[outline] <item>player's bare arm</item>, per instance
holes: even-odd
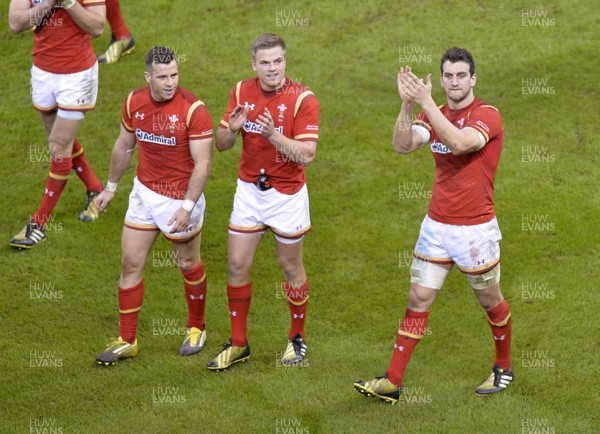
[[[97,199],[97,205],[100,212],[104,212],[114,197],[116,186],[127,169],[128,169],[131,163],[136,142],[134,134],[128,131],[122,124],[120,134],[116,141],[112,151],[108,181],[115,185],[115,189],[105,188],[100,194]]]
[[[56,5],[57,0],[45,0],[34,6],[32,6],[30,0],[11,0],[9,7],[8,20],[9,18],[9,27],[14,34],[19,34],[35,26],[41,25],[48,16],[53,7]]]
[[[212,155],[212,138],[200,140],[189,140],[190,152],[195,164],[188,186],[184,201],[195,204],[198,200],[203,192],[209,178]],[[174,225],[170,233],[182,232],[187,229],[192,209],[188,210],[182,207],[174,213],[167,225]]]
[[[485,144],[480,133],[474,129],[468,127],[461,129],[455,126],[444,116],[431,96],[432,83],[430,74],[423,80],[410,72],[399,78],[407,93],[416,103],[420,105],[427,116],[433,128],[441,140],[451,151],[455,155],[461,155],[477,151]]]
[[[261,127],[261,134],[266,138],[284,155],[291,161],[301,165],[308,166],[313,162],[316,154],[317,141],[302,141],[289,138],[280,133],[275,129],[273,120],[269,111],[266,107],[264,113],[257,117],[257,122]]]
[[[92,38],[96,38],[102,35],[106,19],[106,8],[104,5],[98,6],[83,7],[82,5],[75,1],[72,6],[67,9],[67,11],[78,26],[84,31],[89,34]],[[63,0],[63,7],[65,3]]]
[[[227,128],[219,128],[216,133],[216,148],[220,151],[224,151],[233,147],[240,131],[246,121],[249,110],[249,107],[245,107],[240,103],[231,113],[229,119],[229,124]]]
[[[410,153],[421,148],[424,144],[423,137],[412,129],[412,125],[415,102],[407,92],[401,78],[413,70],[408,66],[400,68],[397,79],[399,95],[402,101],[401,109],[395,124],[392,140],[392,145],[396,152],[405,154]]]

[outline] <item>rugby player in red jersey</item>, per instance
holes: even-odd
[[[186,300],[188,305],[187,332],[179,353],[184,356],[200,353],[206,339],[204,316],[207,282],[200,254],[201,235],[205,206],[204,190],[208,180],[212,157],[213,129],[212,118],[201,100],[178,84],[178,64],[174,51],[167,47],[155,46],[147,53],[145,79],[149,85],[131,92],[124,101],[120,134],[113,148],[108,179],[105,190],[98,196],[98,209],[104,212],[114,197],[118,183],[131,162],[135,146],[138,145],[138,164],[122,234],[122,267],[119,286],[120,335],[96,359],[99,364],[113,365],[122,359],[138,355],[136,332],[144,294],[143,272],[147,257],[160,232],[171,242],[176,262],[182,274]]]
[[[454,263],[464,273],[478,300],[487,313],[496,349],[491,375],[475,391],[481,395],[492,394],[503,391],[514,379],[510,354],[512,321],[509,307],[500,290],[500,234],[493,203],[494,181],[504,139],[502,120],[497,109],[475,97],[473,90],[477,80],[474,61],[467,49],[453,48],[445,51],[441,61],[441,85],[446,94],[447,103],[439,108],[431,97],[431,75],[424,80],[418,78],[409,66],[401,68],[398,77],[398,87],[402,105],[394,130],[393,147],[399,153],[411,153],[430,143],[436,166],[434,185],[427,215],[422,223],[410,271],[411,279],[407,310],[398,330],[391,363],[385,375],[365,382],[360,380],[354,384],[355,389],[366,396],[374,396],[391,403],[398,402],[405,370],[415,347],[425,334],[430,308]],[[415,105],[419,105],[422,110],[413,122],[412,116]]]
[[[13,33],[21,33],[33,28],[34,39],[33,54],[33,65],[31,69],[31,86],[33,106],[39,112],[47,134],[50,157],[50,170],[41,204],[21,232],[11,239],[9,245],[19,249],[29,249],[47,238],[46,228],[67,181],[70,171],[74,170],[87,187],[87,204],[78,217],[83,221],[94,221],[98,216],[95,199],[103,188],[84,155],[82,146],[76,137],[83,121],[85,112],[95,108],[98,85],[98,66],[90,38],[100,36],[104,30],[105,12],[104,0],[64,0],[60,2],[53,0],[11,0],[9,8],[9,24]]]
[[[208,369],[220,371],[236,363],[246,361],[251,354],[247,338],[247,318],[251,300],[252,289],[250,273],[256,251],[267,229],[274,233],[278,260],[285,278],[282,285],[289,303],[291,322],[287,345],[281,360],[284,365],[300,364],[306,356],[307,346],[305,341],[304,328],[309,292],[309,283],[302,260],[303,240],[305,234],[311,229],[308,194],[304,169],[314,161],[318,138],[319,103],[313,92],[301,84],[286,77],[286,45],[278,35],[265,34],[256,38],[252,44],[252,65],[257,77],[239,81],[230,93],[227,110],[216,133],[216,147],[221,152],[233,147],[239,133],[242,137],[242,151],[236,191],[230,220],[228,242],[228,283],[227,290],[231,324],[231,338],[217,356],[207,364]]]

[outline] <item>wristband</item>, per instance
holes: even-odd
[[[63,7],[63,9],[65,9],[67,10],[74,6],[75,2],[76,3],[78,2],[75,0],[62,0],[61,3]]]
[[[195,206],[195,202],[191,200],[187,199],[183,201],[182,207],[183,209],[189,212],[191,212]]]
[[[118,185],[118,183],[107,181],[107,183],[105,187],[105,191],[112,193],[115,193],[117,189]]]

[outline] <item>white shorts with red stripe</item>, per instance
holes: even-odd
[[[187,230],[183,232],[170,233],[172,228],[167,224],[174,214],[182,205],[184,200],[170,198],[155,192],[141,183],[136,177],[134,180],[134,186],[129,197],[129,206],[125,218],[124,225],[130,229],[146,231],[156,231],[160,230],[167,239],[176,242],[185,242],[197,236],[202,230],[205,208],[206,204],[204,195],[201,195],[192,211]]]
[[[31,91],[34,108],[43,112],[51,112],[58,109],[58,115],[65,118],[74,119],[83,119],[83,112],[94,109],[98,92],[98,63],[95,63],[91,68],[80,72],[68,74],[56,74],[42,70],[34,65],[31,69]]]
[[[282,193],[273,188],[262,192],[256,185],[238,179],[229,228],[229,233],[264,233],[266,229],[270,229],[275,235],[278,240],[284,243],[291,243],[301,240],[304,234],[311,230],[308,192],[306,184],[297,192],[291,195]]]
[[[426,216],[422,223],[417,243],[413,255],[422,260],[439,264],[456,264],[462,272],[469,274],[481,274],[493,268],[500,262],[500,247],[499,243],[502,238],[496,217],[488,222],[477,225],[451,225],[438,222]]]

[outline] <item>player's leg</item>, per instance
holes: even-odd
[[[119,338],[109,344],[105,350],[96,357],[98,364],[113,365],[123,359],[136,356],[138,352],[138,344],[136,336],[139,316],[143,303],[144,289],[143,271],[149,253],[159,233],[159,230],[139,230],[124,226],[122,234],[121,247],[122,247],[121,274],[119,281],[118,295],[119,301]]]
[[[66,185],[71,168],[71,151],[74,139],[81,124],[82,113],[74,112],[81,115],[81,118],[70,114],[65,117],[52,113],[40,112],[44,125],[53,124],[48,139],[48,143],[50,154],[50,170],[46,182],[44,194],[37,210],[31,217],[25,228],[10,241],[10,245],[20,249],[24,248],[28,249],[46,239],[46,228],[51,219],[51,215]]]
[[[442,241],[446,230],[445,226],[426,217],[422,223],[410,270],[411,280],[409,292],[407,309],[398,330],[391,361],[385,375],[366,382],[358,381],[353,385],[357,391],[367,396],[374,396],[393,404],[399,400],[404,374],[416,346],[425,334],[430,309],[436,297],[453,265],[452,260]]]
[[[205,322],[205,308],[207,288],[207,280],[200,253],[201,239],[201,235],[199,234],[191,239],[182,242],[172,241],[173,249],[177,263],[184,279],[184,287],[185,297],[188,308],[188,316],[186,326],[187,329],[186,336],[180,349],[180,354],[184,356],[194,355],[201,351],[206,341]]]
[[[490,221],[479,225],[456,227],[450,236],[454,239],[453,245],[456,246],[455,261],[460,270],[465,274],[481,305],[487,313],[496,349],[496,355],[491,374],[486,381],[475,390],[479,394],[492,394],[504,390],[512,381],[514,377],[512,370],[510,354],[512,321],[509,307],[500,290],[500,247],[501,233],[495,218]]]
[[[487,314],[494,341],[496,353],[491,373],[487,380],[476,389],[476,393],[483,395],[496,393],[505,389],[514,379],[511,360],[512,322],[510,309],[500,290],[500,263],[492,269],[481,275],[468,275],[469,281],[479,302]]]
[[[237,233],[230,228],[228,239],[228,282],[227,289],[229,312],[231,324],[231,337],[218,355],[207,364],[208,369],[218,371],[225,369],[235,363],[244,362],[249,359],[250,349],[247,339],[247,319],[251,301],[252,290],[250,272],[255,255],[264,233],[260,232],[248,233]]]
[[[85,184],[88,198],[88,203],[103,190],[102,184],[95,174],[86,157],[81,144],[77,137],[74,140],[72,151],[72,168],[80,179]],[[47,135],[49,135],[53,127],[57,112],[53,111],[42,116],[42,122],[44,125]],[[84,216],[84,219],[80,213],[80,218],[83,221],[91,221]]]
[[[307,346],[305,339],[305,324],[309,294],[309,284],[303,263],[303,236],[299,239],[287,239],[277,235],[276,238],[277,254],[278,260],[285,277],[285,281],[283,285],[290,311],[291,326],[288,335],[288,343],[281,359],[283,364],[288,365],[296,364],[302,362],[306,356]]]
[[[120,8],[119,0],[106,0],[106,13],[107,19],[111,28],[111,41],[107,50],[104,54],[98,57],[98,63],[113,63],[119,60],[124,55],[131,53],[135,48],[135,42],[123,18]]]

